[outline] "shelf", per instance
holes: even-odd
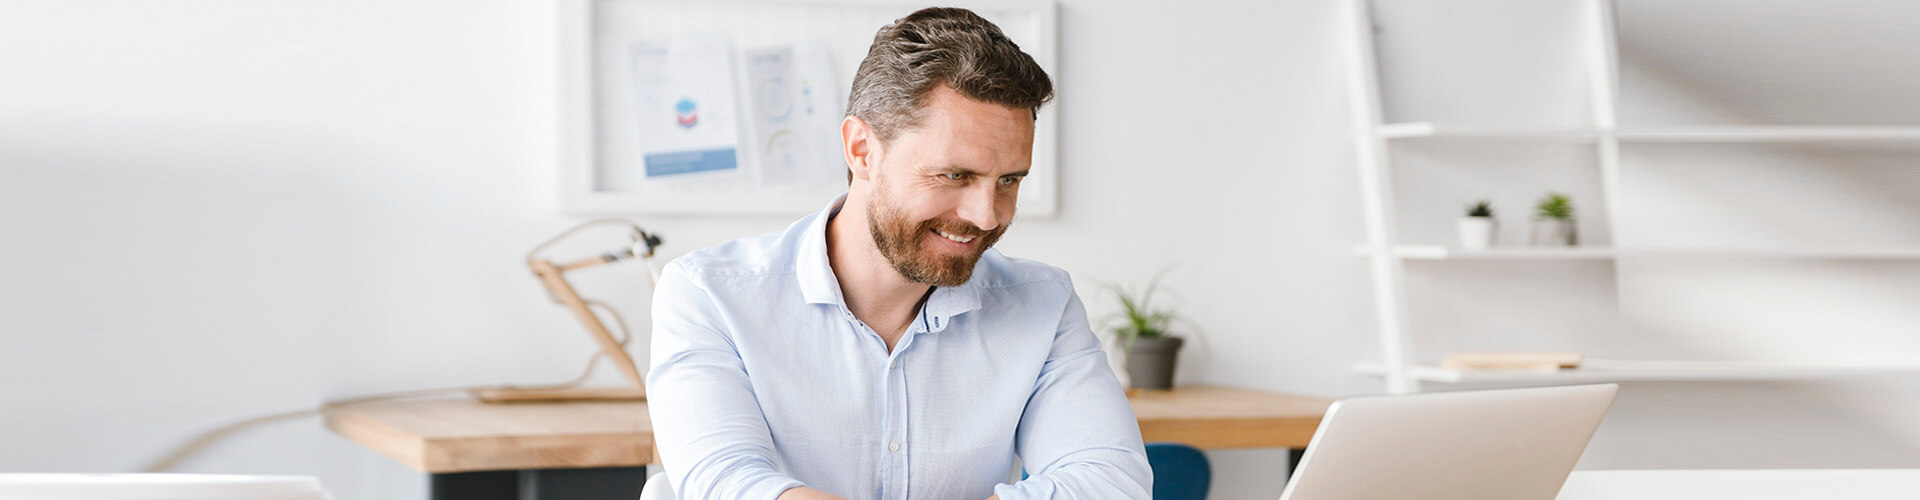
[[[1687,126],[1632,128],[1613,130],[1595,129],[1459,126],[1441,125],[1429,122],[1406,122],[1382,125],[1376,129],[1381,138],[1390,140],[1431,138],[1446,139],[1592,142],[1601,137],[1613,137],[1622,142],[1641,143],[1761,143],[1784,142],[1902,142],[1907,141],[1920,142],[1920,127],[1897,126]]]
[[[1543,129],[1455,126],[1441,126],[1428,122],[1411,122],[1381,125],[1377,130],[1383,139],[1407,139],[1430,138],[1494,140],[1533,140],[1591,142],[1600,136],[1600,132],[1589,129]]]
[[[1392,254],[1397,257],[1410,260],[1575,260],[1612,259],[1618,254],[1610,247],[1497,247],[1484,250],[1466,250],[1438,245],[1400,245],[1393,248]],[[1371,255],[1371,247],[1363,245],[1355,248],[1356,255]]]
[[[1468,26],[1435,17],[1438,7],[1389,8],[1362,1],[1345,4],[1352,10],[1340,55],[1347,60],[1351,120],[1360,126],[1353,154],[1364,227],[1371,236],[1354,252],[1368,260],[1377,348],[1393,365],[1362,365],[1358,371],[1388,376],[1384,389],[1393,394],[1419,392],[1423,382],[1443,387],[1460,383],[1543,385],[1620,381],[1779,381],[1891,375],[1920,378],[1920,356],[1879,349],[1847,349],[1832,356],[1793,362],[1643,361],[1588,360],[1580,369],[1541,373],[1462,371],[1415,365],[1405,355],[1460,340],[1420,338],[1433,321],[1449,323],[1507,306],[1527,307],[1553,298],[1528,296],[1520,286],[1494,291],[1443,318],[1420,314],[1434,284],[1472,287],[1485,271],[1522,283],[1611,280],[1611,306],[1646,300],[1700,314],[1645,328],[1684,329],[1689,321],[1714,322],[1715,315],[1760,316],[1811,292],[1809,307],[1832,301],[1860,302],[1833,290],[1877,290],[1858,276],[1920,270],[1920,241],[1880,238],[1883,242],[1808,237],[1744,243],[1700,238],[1637,239],[1593,238],[1583,247],[1504,246],[1464,251],[1453,237],[1454,202],[1482,198],[1517,200],[1550,188],[1593,202],[1588,213],[1607,214],[1615,236],[1645,227],[1689,235],[1689,222],[1665,217],[1633,218],[1621,208],[1643,198],[1658,209],[1691,209],[1680,197],[1701,194],[1668,188],[1702,180],[1739,195],[1777,191],[1781,200],[1817,202],[1809,210],[1847,214],[1883,207],[1845,198],[1900,188],[1881,171],[1920,157],[1920,123],[1876,125],[1619,123],[1638,96],[1621,94],[1616,1],[1582,2],[1550,19],[1578,22],[1576,29],[1531,23],[1521,32],[1492,31],[1487,20],[1539,20],[1545,6],[1488,7]],[[1530,334],[1521,323],[1588,320],[1587,309],[1535,309],[1523,317],[1490,316],[1496,324],[1523,329],[1475,332],[1492,339]],[[1622,288],[1669,266],[1734,263],[1738,269]],[[1702,201],[1733,214],[1769,203],[1763,195]],[[1499,60],[1470,69],[1445,57],[1409,57],[1427,52]],[[1842,313],[1897,311],[1903,304],[1867,302]],[[1656,336],[1645,340],[1675,348],[1716,348]],[[1776,334],[1810,336],[1812,341],[1853,332],[1812,330]],[[1635,355],[1683,354],[1634,343]],[[1896,357],[1883,365],[1845,358]],[[1792,271],[1790,279],[1771,279],[1773,270]],[[1433,119],[1386,123],[1389,116]],[[1641,181],[1642,172],[1675,177]],[[1877,336],[1909,333],[1872,330],[1858,332]],[[1711,93],[1677,99],[1712,101]],[[1586,339],[1602,330],[1566,333]],[[1673,170],[1696,165],[1724,168]],[[1862,234],[1887,233],[1868,226]],[[1524,214],[1510,222],[1529,224]]]
[[[1604,260],[1622,257],[1682,257],[1824,259],[1863,260],[1920,260],[1920,246],[1850,247],[1786,249],[1744,248],[1645,248],[1617,249],[1609,247],[1496,247],[1484,250],[1465,250],[1439,245],[1400,245],[1393,248],[1392,255],[1407,260]],[[1363,245],[1355,248],[1355,254],[1365,256],[1371,254],[1371,247]]]
[[[1623,142],[1708,143],[1822,142],[1855,141],[1920,141],[1920,127],[1882,126],[1700,126],[1696,127],[1666,127],[1619,130],[1616,136]]]
[[[1631,361],[1590,360],[1583,368],[1553,372],[1510,372],[1464,371],[1427,366],[1412,367],[1411,375],[1419,381],[1449,383],[1551,384],[1645,381],[1663,381],[1686,382],[1800,380],[1814,379],[1920,374],[1920,363],[1906,364],[1859,364],[1705,361]],[[1378,363],[1363,363],[1354,367],[1356,372],[1369,375],[1385,376],[1386,367]]]

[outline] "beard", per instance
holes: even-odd
[[[1010,224],[1002,224],[993,231],[983,231],[971,224],[961,221],[942,221],[938,220],[910,221],[904,211],[895,206],[877,191],[868,204],[869,228],[872,237],[881,254],[902,276],[913,282],[945,287],[958,286],[967,282],[978,260],[1004,233]],[[961,237],[973,237],[974,246],[969,252],[962,254],[939,253],[922,243],[925,238],[939,237],[934,230]]]

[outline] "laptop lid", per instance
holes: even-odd
[[[1613,401],[1619,387],[1615,384],[1591,385],[1357,397],[1338,400],[1330,408],[1280,499],[1298,500],[1421,499],[1428,500],[1553,500]]]

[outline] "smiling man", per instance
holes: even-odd
[[[924,9],[881,28],[855,77],[842,135],[849,176],[849,192],[783,231],[693,252],[669,263],[656,290],[651,369],[646,381],[658,451],[679,497],[699,499],[1146,499],[1152,480],[1136,421],[1065,272],[1043,264],[1006,257],[990,248],[1012,223],[1020,184],[1031,164],[1035,116],[1053,93],[1045,71],[992,24],[965,9]],[[1032,477],[1007,484],[1017,454]]]

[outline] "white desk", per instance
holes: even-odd
[[[1830,470],[1648,470],[1576,471],[1571,475],[1556,500],[1735,500],[1920,500],[1920,469],[1834,469]]]

